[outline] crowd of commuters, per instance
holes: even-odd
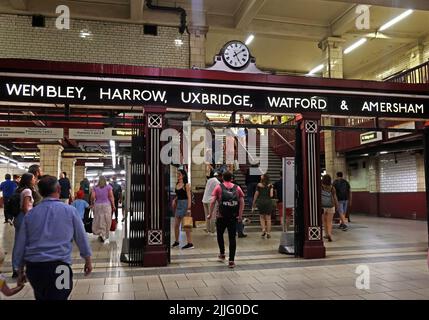
[[[17,278],[17,284],[16,288],[10,288],[6,283],[6,279],[0,272],[0,292],[7,296],[13,295],[21,290],[28,280],[33,288],[36,300],[64,300],[68,298],[73,287],[73,273],[71,268],[73,241],[75,241],[85,262],[84,270],[86,276],[92,271],[91,250],[84,226],[85,219],[89,217],[89,210],[93,211],[92,233],[98,236],[104,244],[109,244],[109,235],[113,220],[118,220],[117,206],[122,200],[122,190],[114,177],[111,184],[107,184],[105,177],[100,176],[97,184],[92,190],[88,179],[83,179],[80,183],[80,188],[73,198],[72,187],[65,171],[61,173],[60,178],[43,174],[39,165],[32,165],[21,177],[13,175],[13,181],[10,174],[6,174],[5,181],[0,184],[0,190],[3,194],[5,222],[14,226],[15,234],[12,255],[12,264],[13,278]],[[59,267],[64,273],[64,285],[60,287],[56,286]],[[1,268],[5,257],[4,252],[0,248],[0,266]]]

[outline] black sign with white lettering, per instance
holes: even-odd
[[[21,102],[92,105],[141,105],[222,111],[290,113],[319,112],[323,114],[350,116],[370,116],[404,118],[429,119],[429,103],[428,96],[422,96],[403,94],[390,95],[385,93],[340,91],[336,92],[320,89],[299,89],[279,87],[266,87],[231,85],[211,83],[199,83],[183,81],[177,81],[141,79],[122,79],[105,81],[93,80],[89,77],[83,80],[67,79],[67,75],[56,79],[54,75],[52,78],[36,78],[0,77],[0,101],[12,101]]]

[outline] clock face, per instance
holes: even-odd
[[[240,69],[247,65],[250,60],[250,54],[248,49],[246,45],[238,41],[231,41],[226,44],[223,50],[222,56],[225,63],[231,68],[236,69]]]

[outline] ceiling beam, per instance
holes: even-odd
[[[252,21],[256,16],[264,4],[265,4],[266,0],[250,0],[246,1],[241,1],[241,3],[237,11],[234,16],[235,26],[235,28],[240,29],[245,29]]]
[[[143,19],[143,13],[145,1],[143,0],[130,0],[130,19],[135,22],[141,22]]]
[[[386,7],[397,8],[411,9],[422,10],[429,10],[429,1],[425,0],[358,0],[359,4],[373,5]],[[354,0],[322,0],[329,2],[338,2],[355,4],[358,1]]]
[[[251,32],[256,36],[257,35],[287,39],[297,39],[305,41],[307,40],[315,41],[319,41],[327,37],[329,31],[328,27],[309,25],[302,23],[292,22],[268,21],[255,18],[246,29]],[[242,35],[242,31],[235,28],[234,17],[228,16],[208,14],[208,23],[211,31],[223,33]]]
[[[9,0],[9,2],[13,9],[20,10],[27,10],[27,0]]]

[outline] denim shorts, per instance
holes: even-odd
[[[181,218],[185,216],[187,212],[188,204],[188,200],[186,199],[182,200],[177,200],[177,204],[175,216],[176,214],[176,216]]]
[[[339,214],[343,214],[346,213],[348,204],[348,200],[341,200],[343,201],[338,201],[338,212]]]

